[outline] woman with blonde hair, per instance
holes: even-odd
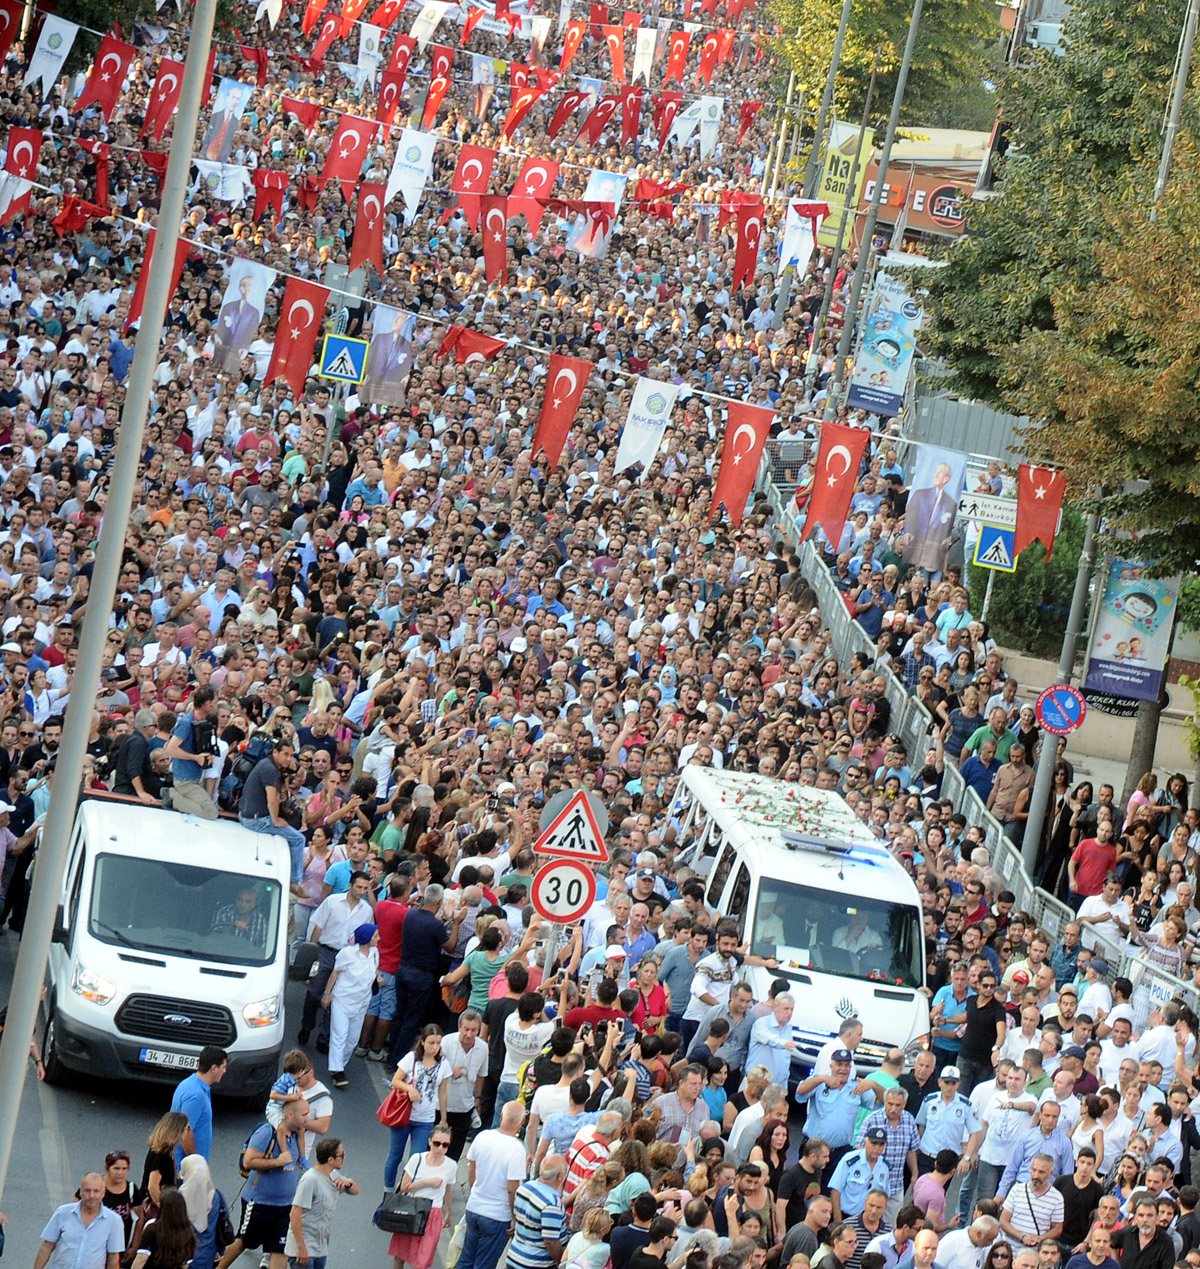
[[[580,1229],[573,1234],[567,1245],[564,1262],[571,1269],[603,1269],[612,1256],[607,1241],[614,1224],[612,1215],[603,1207],[595,1207],[588,1211]]]
[[[191,1130],[187,1115],[177,1111],[168,1111],[159,1120],[149,1134],[147,1151],[144,1164],[142,1181],[134,1200],[139,1204],[149,1197],[157,1208],[163,1189],[177,1187],[178,1178],[175,1160],[175,1147],[183,1145]]]
[[[607,1194],[624,1179],[624,1168],[615,1160],[610,1158],[593,1172],[592,1176],[564,1200],[564,1207],[569,1205],[568,1228],[573,1232],[581,1229],[588,1212],[596,1208],[604,1209]]]

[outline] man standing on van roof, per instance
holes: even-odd
[[[239,822],[251,831],[282,837],[288,844],[291,856],[291,890],[299,898],[306,894],[300,884],[303,875],[304,855],[307,843],[303,833],[291,826],[282,816],[280,792],[282,784],[280,773],[295,770],[295,753],[291,741],[280,738],[273,746],[271,752],[257,763],[245,781],[239,811]]]
[[[224,1050],[214,1046],[205,1046],[199,1054],[196,1071],[177,1084],[173,1095],[170,1109],[187,1115],[193,1140],[191,1150],[185,1149],[183,1154],[196,1153],[209,1160],[213,1136],[212,1087],[222,1079],[227,1070],[228,1058]]]

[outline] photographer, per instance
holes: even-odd
[[[192,699],[193,709],[180,716],[166,746],[166,754],[171,759],[173,779],[172,792],[172,805],[175,810],[211,820],[216,819],[218,814],[212,794],[205,782],[217,773],[216,763],[219,752],[214,725],[216,690],[208,685],[195,690]]]

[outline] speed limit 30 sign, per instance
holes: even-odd
[[[596,893],[596,877],[587,865],[571,859],[558,859],[543,866],[534,876],[529,898],[537,912],[549,921],[566,924],[576,920],[589,910],[594,902]]]

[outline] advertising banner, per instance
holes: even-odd
[[[847,208],[856,208],[865,179],[867,163],[874,149],[874,131],[868,128],[863,135],[855,186],[851,191],[850,182],[859,135],[858,126],[835,122],[830,126],[829,137],[816,198],[829,204],[830,211],[818,234],[820,245],[832,247],[836,244],[839,230]],[[843,244],[849,246],[852,237],[849,227],[843,237]]]
[[[854,367],[848,397],[850,409],[862,408],[886,417],[897,417],[901,412],[922,312],[902,281],[881,271],[876,277],[857,360]]]

